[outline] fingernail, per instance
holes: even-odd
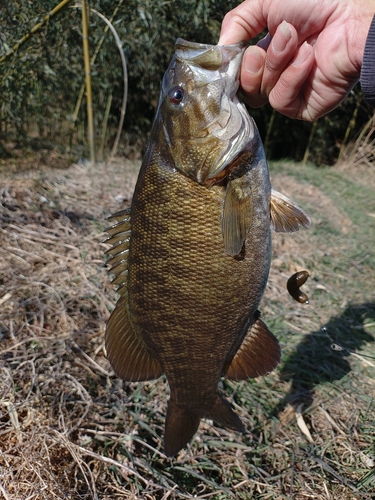
[[[310,55],[312,50],[312,46],[305,41],[301,46],[296,57],[292,63],[293,66],[298,66],[302,65],[309,56]]]
[[[256,45],[261,48],[265,51],[267,51],[272,39],[271,35],[268,32],[267,35],[265,37],[258,41]]]
[[[274,36],[272,40],[272,49],[276,54],[280,54],[286,47],[288,43],[292,36],[290,29],[286,21],[283,21],[278,27]]]
[[[257,74],[261,69],[263,65],[263,59],[258,49],[254,46],[249,46],[246,51],[246,55],[244,61],[244,66],[246,71],[252,74]]]

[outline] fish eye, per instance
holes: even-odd
[[[174,105],[179,105],[182,101],[184,97],[184,89],[179,86],[175,86],[177,87],[172,87],[168,92],[169,101]]]

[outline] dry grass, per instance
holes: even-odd
[[[26,174],[0,169],[0,422],[0,496],[6,500],[35,499],[153,499],[193,498],[326,499],[343,500],[372,497],[375,488],[374,449],[375,374],[374,343],[375,322],[374,287],[374,230],[365,249],[366,237],[359,233],[357,216],[341,208],[340,203],[312,182],[291,175],[289,166],[280,168],[274,179],[275,187],[294,198],[312,214],[316,230],[275,237],[273,266],[262,310],[264,319],[282,342],[284,359],[277,371],[258,380],[238,384],[225,381],[223,387],[249,431],[244,437],[203,422],[194,440],[172,461],[162,454],[162,435],[168,390],[164,378],[152,383],[126,384],[116,378],[105,356],[103,337],[105,324],[116,300],[104,266],[104,217],[130,204],[138,163],[120,163],[85,167],[75,165],[66,170],[31,170]],[[313,276],[303,289],[310,295],[311,306],[300,306],[287,296],[286,279],[300,268],[307,268]],[[362,246],[356,253],[352,243]],[[312,168],[304,174],[314,176]]]
[[[374,170],[375,152],[375,113],[368,121],[362,129],[355,141],[350,142],[344,151],[339,165],[339,168],[355,170],[356,172],[360,171],[365,172],[367,177],[372,170],[372,178],[375,174]]]

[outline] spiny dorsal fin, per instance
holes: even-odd
[[[308,215],[290,199],[286,196],[272,189],[271,194],[270,210],[271,214],[271,228],[276,232],[289,232],[287,233],[298,231],[300,226],[307,228],[311,228],[311,221]]]
[[[128,220],[129,221],[130,219],[131,207],[128,207],[111,215],[106,219],[109,220],[116,220],[119,222]]]
[[[232,180],[228,183],[224,203],[222,223],[222,230],[225,252],[233,257],[240,254],[242,248],[249,228],[251,223],[252,207],[252,197],[251,188],[241,184],[241,178]]]
[[[114,310],[111,315],[107,324],[105,340],[107,356],[117,375],[121,378],[127,381],[138,381],[151,380],[157,378],[162,375],[163,371],[159,362],[148,353],[141,340],[137,334],[132,329],[129,319],[128,298],[126,292],[118,301]]]
[[[112,266],[109,271],[110,273],[114,274],[113,284],[118,285],[122,292],[126,289],[128,268],[128,252],[130,241],[131,232],[130,217],[130,207],[109,217],[109,220],[116,220],[117,222],[105,231],[110,235],[104,242],[114,245],[105,252],[112,256],[106,263]]]
[[[248,331],[241,345],[230,364],[225,376],[230,379],[239,381],[257,377],[269,373],[276,367],[280,360],[280,347],[277,340],[267,327],[263,321],[258,317]]]

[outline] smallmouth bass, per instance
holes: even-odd
[[[128,382],[156,379],[165,372],[170,388],[164,439],[165,454],[174,456],[195,434],[201,418],[208,418],[235,431],[244,432],[243,424],[230,405],[218,392],[218,382],[222,376],[235,380],[242,380],[266,374],[275,368],[280,358],[279,343],[261,319],[257,309],[267,283],[271,256],[271,230],[291,232],[311,225],[308,216],[288,198],[272,190],[262,143],[255,123],[237,97],[239,70],[244,49],[243,45],[217,46],[192,43],[178,38],[172,60],[163,78],[161,94],[148,146],[138,178],[131,207],[112,216],[115,225],[108,229],[112,271],[120,297],[108,322],[106,334],[107,355],[117,375]]]

